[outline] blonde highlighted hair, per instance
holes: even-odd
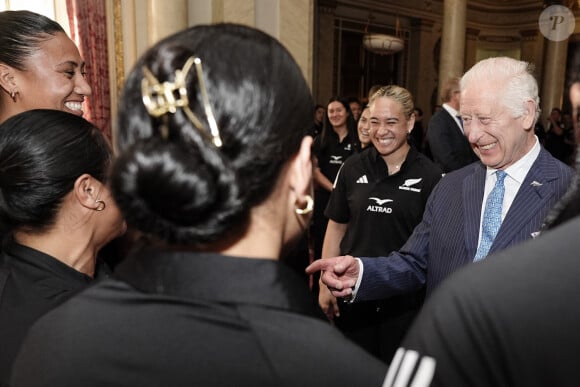
[[[369,106],[372,106],[377,99],[383,97],[390,98],[394,100],[399,103],[402,107],[403,112],[406,118],[410,119],[414,113],[414,105],[413,98],[410,92],[406,89],[402,87],[395,85],[387,85],[389,86],[384,86],[377,90],[370,98],[369,102]]]

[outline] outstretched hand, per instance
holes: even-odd
[[[351,256],[339,256],[339,257],[319,259],[315,261],[306,268],[306,273],[313,274],[318,271],[321,271],[320,279],[328,288],[334,297],[347,297],[351,295],[359,275],[359,265],[356,259]]]

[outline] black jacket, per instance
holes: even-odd
[[[273,260],[226,257],[221,255],[147,250],[138,253],[121,264],[116,273],[119,279],[102,281],[47,315],[33,328],[15,364],[12,386],[115,386],[365,386],[382,385],[387,367],[358,348],[327,323],[303,280],[282,264]]]
[[[479,159],[472,150],[471,146],[455,120],[447,110],[442,109],[433,115],[428,124],[427,139],[433,160],[446,173],[461,168]]]

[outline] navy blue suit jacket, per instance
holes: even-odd
[[[448,111],[443,108],[433,115],[428,124],[427,137],[428,144],[433,160],[445,173],[459,169],[478,160],[470,145],[468,140],[462,132],[457,123]]]
[[[364,265],[363,277],[356,297],[356,301],[385,298],[419,289],[426,285],[427,295],[444,279],[455,270],[473,261],[477,248],[482,204],[486,174],[486,168],[480,161],[444,176],[430,195],[422,221],[415,229],[405,245],[397,252],[393,252],[388,257],[370,258],[361,258]],[[490,254],[510,246],[532,238],[532,234],[539,231],[548,212],[566,191],[572,176],[573,170],[553,157],[542,148],[539,155],[524,180],[505,218],[490,250]]]

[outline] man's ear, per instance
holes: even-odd
[[[103,184],[89,174],[83,174],[76,179],[73,189],[76,200],[83,206],[89,209],[95,210],[100,205],[97,202],[99,193]]]
[[[3,63],[0,63],[0,86],[9,94],[14,92],[18,92],[17,87],[15,82],[14,73],[15,72],[14,68]]]
[[[523,119],[522,123],[525,130],[533,129],[533,126],[536,114],[537,108],[537,106],[535,102],[531,100],[529,100],[524,103],[526,108],[525,111],[524,116],[521,118]]]
[[[305,136],[302,141],[299,151],[293,160],[290,169],[290,183],[293,190],[300,199],[305,195],[312,195],[312,169],[311,148],[313,140],[311,136]]]

